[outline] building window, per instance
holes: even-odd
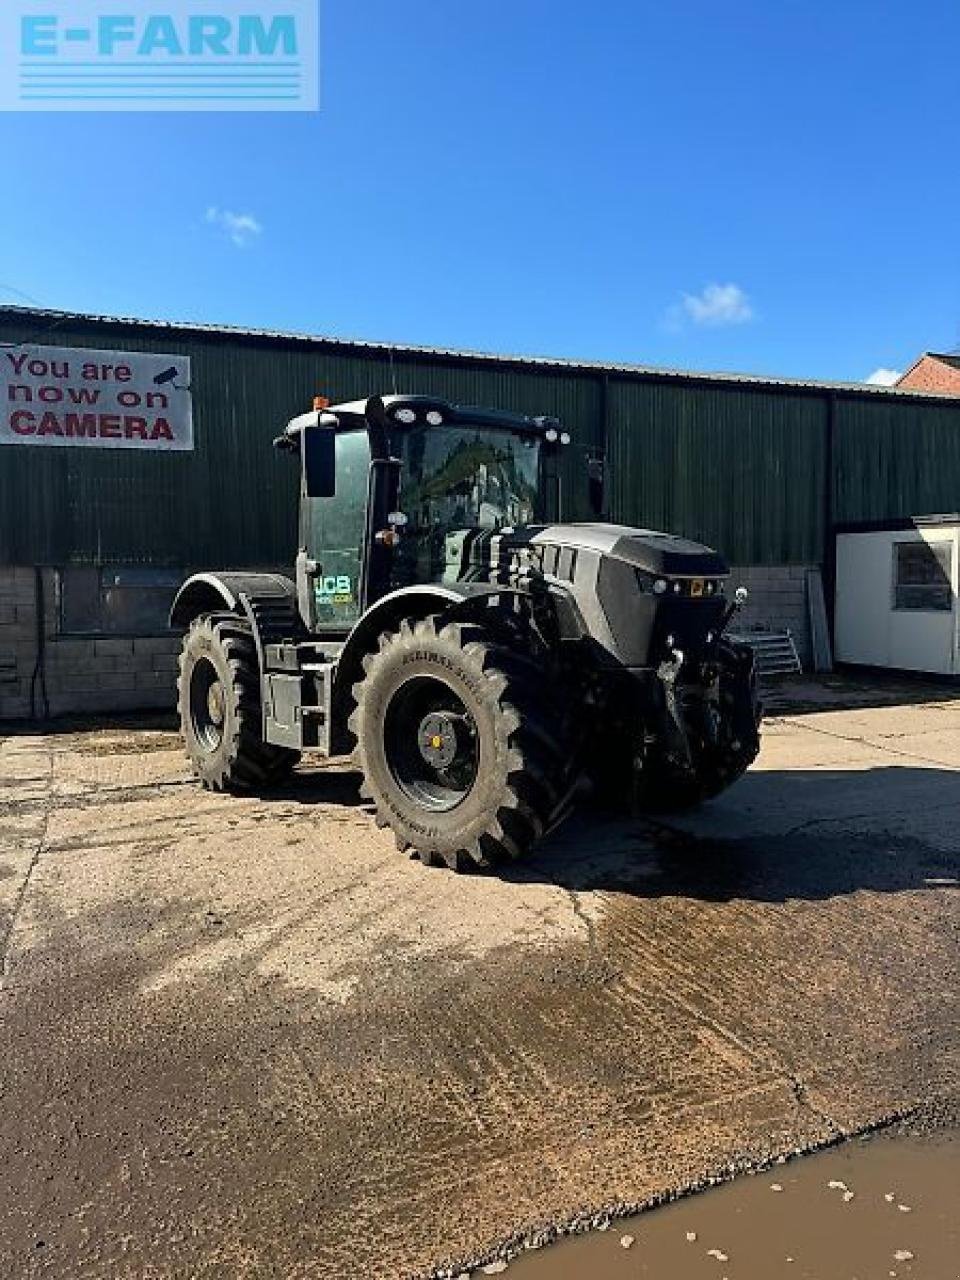
[[[58,572],[59,630],[61,634],[87,635],[91,634],[128,636],[164,634],[168,629],[168,616],[175,595],[184,575],[176,570],[136,567],[69,567]]]
[[[906,611],[950,611],[953,606],[952,576],[953,568],[953,544],[948,542],[929,543],[920,541],[894,543],[894,609]]]

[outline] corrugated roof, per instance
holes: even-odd
[[[458,360],[535,368],[653,378],[661,380],[865,394],[871,396],[955,401],[956,397],[944,393],[927,392],[863,383],[780,377],[742,373],[701,371],[637,364],[515,354],[403,344],[276,330],[191,322],[153,320],[0,304],[0,319],[23,320],[38,327],[21,343],[39,343],[67,323],[103,325],[282,344],[307,345],[320,349],[348,350],[401,357]],[[936,357],[940,359],[960,361],[960,356]]]

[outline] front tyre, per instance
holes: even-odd
[[[358,741],[354,759],[364,774],[363,795],[375,805],[378,825],[392,827],[400,849],[412,848],[426,865],[446,865],[458,871],[487,866],[523,855],[557,818],[572,788],[572,755],[557,708],[561,704],[545,672],[528,655],[504,648],[480,626],[430,617],[381,636],[378,649],[364,660],[364,678],[353,687],[356,706],[348,725]]]
[[[247,621],[232,615],[203,615],[195,619],[184,638],[179,661],[178,696],[181,735],[189,762],[205,788],[215,791],[251,791],[274,784],[287,775],[299,759],[299,753],[263,742],[259,667],[252,633]]]

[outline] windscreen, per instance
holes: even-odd
[[[486,427],[462,425],[414,429],[404,433],[396,443],[402,461],[400,507],[407,518],[397,560],[397,584],[443,580],[464,575],[475,531],[503,529],[535,522],[539,516],[538,487],[539,442],[536,437]]]

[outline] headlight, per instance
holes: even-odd
[[[659,594],[657,595],[663,594],[667,591],[668,585],[665,579],[660,578],[655,581],[653,587],[654,593]]]

